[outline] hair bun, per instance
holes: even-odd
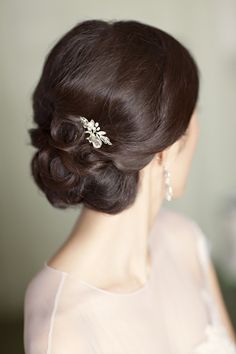
[[[31,161],[31,171],[35,181],[53,206],[61,208],[71,207],[82,203],[89,208],[112,214],[120,212],[132,204],[136,197],[140,170],[150,162],[156,153],[164,150],[182,136],[188,127],[198,97],[199,79],[198,68],[189,51],[175,38],[158,28],[136,21],[116,21],[88,20],[79,23],[62,36],[47,55],[40,79],[32,95],[33,107],[33,117],[37,127],[29,130],[32,145],[38,149]],[[80,120],[81,116],[99,123],[113,144],[103,144],[98,150],[88,141],[85,130]]]

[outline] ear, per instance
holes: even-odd
[[[179,147],[180,141],[178,140],[164,150],[156,154],[155,159],[159,162],[157,163],[163,167],[165,166],[168,167],[166,168],[171,167],[175,160],[179,150]]]

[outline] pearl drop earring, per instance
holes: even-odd
[[[164,166],[164,175],[165,191],[165,198],[167,201],[171,201],[173,197],[173,191],[170,181],[170,172],[166,166]]]

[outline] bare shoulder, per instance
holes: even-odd
[[[166,207],[162,207],[158,216],[162,221],[166,229],[170,235],[174,235],[175,238],[181,241],[181,237],[185,242],[194,242],[198,239],[205,236],[205,235],[199,223],[192,217],[188,215],[183,213]]]
[[[209,249],[208,239],[199,223],[192,217],[188,215],[178,211],[169,208],[163,207],[160,212],[160,218],[162,222],[165,233],[165,242],[168,246],[168,247],[174,255],[186,263],[191,268],[193,272],[199,276],[199,250],[204,247],[207,252]]]

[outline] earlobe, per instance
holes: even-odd
[[[161,158],[160,154],[158,153],[155,158],[157,158],[155,159],[159,162],[157,163],[160,163],[162,159]]]
[[[164,166],[169,167],[170,163],[170,156],[172,152],[171,149],[172,146],[167,147],[165,150],[164,150],[160,152],[159,151],[156,155],[156,160],[158,161],[159,165],[160,165]]]
[[[167,149],[166,149],[162,151],[157,153],[156,156],[156,160],[157,160],[159,165],[163,165],[165,162],[167,155],[168,151],[167,153]]]

